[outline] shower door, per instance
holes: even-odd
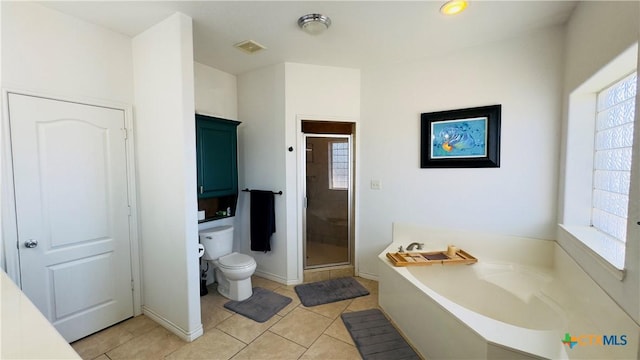
[[[351,202],[352,180],[352,139],[350,135],[305,134],[305,180],[304,245],[304,269],[341,265],[351,264]]]

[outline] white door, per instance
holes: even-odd
[[[129,210],[124,123],[124,112],[120,110],[9,93],[9,113],[11,133],[19,254],[22,289],[65,338],[71,342],[132,316],[133,306],[129,226]]]

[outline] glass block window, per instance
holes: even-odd
[[[336,142],[329,142],[329,174],[330,178],[329,181],[330,189],[339,190],[344,190],[348,189],[349,181],[349,143],[345,141]]]
[[[633,138],[637,73],[633,73],[597,94],[597,114],[596,121],[592,205],[592,227],[622,242],[626,241],[627,218]]]

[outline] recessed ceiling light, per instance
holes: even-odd
[[[246,52],[250,54],[266,49],[266,47],[252,40],[248,40],[235,44],[234,47],[235,47]]]
[[[304,31],[312,35],[317,35],[323,32],[329,28],[331,24],[330,18],[324,15],[320,14],[308,14],[299,18],[297,22],[300,28]]]
[[[463,0],[449,0],[440,8],[440,12],[445,15],[454,15],[458,14],[464,10],[465,10],[468,4],[467,1]]]

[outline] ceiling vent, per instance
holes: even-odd
[[[252,54],[258,52],[258,51],[266,49],[264,46],[252,40],[248,40],[235,44],[234,46],[239,49],[247,53]]]

